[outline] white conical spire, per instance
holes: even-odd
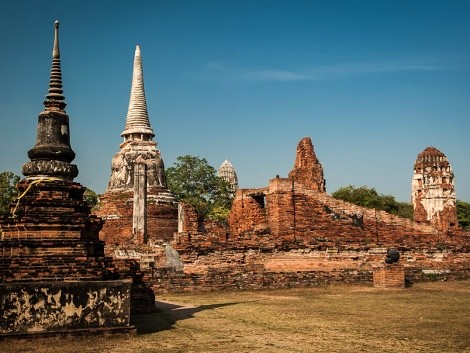
[[[130,98],[125,129],[120,135],[124,137],[127,135],[138,134],[151,135],[150,138],[155,136],[149,122],[145,95],[142,64],[140,48],[138,45],[136,47],[134,61],[132,82]]]

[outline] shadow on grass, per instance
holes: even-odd
[[[234,305],[242,303],[243,302],[234,302],[218,304],[204,305],[196,307],[191,307],[183,306],[172,303],[160,301],[156,301],[156,311],[151,313],[136,313],[131,316],[131,323],[137,328],[137,334],[149,334],[161,331],[173,329],[176,322],[194,317],[195,313],[207,310],[217,309],[216,308]]]

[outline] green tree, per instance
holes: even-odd
[[[409,218],[413,218],[413,209],[411,203],[400,202],[396,201],[394,197],[390,195],[379,194],[374,188],[370,188],[366,186],[357,187],[349,184],[348,186],[342,187],[332,193],[332,197],[361,206],[385,211],[389,213],[397,215],[401,217]]]
[[[166,169],[166,175],[169,189],[177,196],[178,200],[186,202],[194,206],[198,214],[199,219],[202,220],[206,217],[212,218],[218,221],[226,221],[231,205],[233,194],[230,190],[230,184],[216,175],[216,171],[213,167],[209,165],[206,159],[189,155],[178,156],[174,166]]]
[[[9,171],[5,171],[0,173],[0,217],[9,214],[10,210],[10,205],[17,195],[16,185],[20,179],[20,177]]]
[[[86,203],[93,208],[97,206],[98,204],[98,195],[92,190],[88,188],[86,188],[84,193],[83,198]]]
[[[458,220],[461,227],[465,229],[470,229],[470,204],[469,202],[465,202],[461,200],[457,200],[456,203]]]

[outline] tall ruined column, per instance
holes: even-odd
[[[458,229],[458,223],[456,205],[456,198],[454,184],[454,175],[450,164],[446,156],[440,151],[433,147],[428,147],[418,155],[414,167],[414,171],[412,183],[412,201],[414,209],[413,217],[416,222],[427,223],[442,231],[450,231]]]
[[[136,232],[146,235],[137,237],[139,243],[150,238],[161,240],[170,240],[177,229],[177,203],[175,197],[167,188],[163,161],[160,151],[156,148],[157,144],[153,139],[155,135],[149,121],[144,85],[141,51],[139,46],[136,46],[134,58],[132,81],[128,110],[124,129],[121,134],[123,141],[120,145],[120,151],[115,154],[112,160],[111,175],[106,192],[100,198],[101,208],[97,211],[98,215],[106,220],[102,233],[102,239],[113,244],[122,244],[136,241]],[[145,179],[136,180],[137,172],[141,165],[146,166]],[[142,203],[145,207],[138,206]],[[136,192],[143,196],[137,196]],[[146,212],[145,216],[142,212]],[[146,223],[142,220],[146,219]]]

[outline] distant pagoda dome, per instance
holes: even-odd
[[[238,178],[234,167],[226,158],[225,160],[221,165],[218,170],[218,176],[220,177],[229,183],[233,191],[236,191],[239,187],[238,182]]]
[[[414,219],[416,222],[429,223],[440,230],[445,231],[458,228],[458,224],[456,208],[456,198],[454,182],[454,174],[450,163],[444,153],[434,147],[430,146],[419,153],[414,164],[414,171],[412,183],[412,194],[411,196],[414,209]]]

